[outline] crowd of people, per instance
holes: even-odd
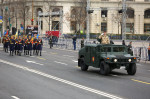
[[[43,42],[41,38],[39,37],[41,36],[33,35],[35,36],[27,35],[29,36],[25,35],[23,36],[19,35],[21,36],[9,35],[11,36],[6,35],[2,37],[4,38],[2,40],[3,46],[3,50],[7,53],[9,53],[8,51],[10,51],[10,54],[12,57],[15,53],[15,55],[21,56],[22,52],[24,52],[24,55],[30,55],[30,56],[34,55],[38,55],[42,56],[42,50]],[[33,50],[33,54],[32,52]]]

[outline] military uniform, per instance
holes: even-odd
[[[100,34],[99,39],[101,39],[101,44],[110,44],[110,41],[108,36],[106,35],[101,35]]]
[[[30,57],[32,54],[31,55],[32,51],[32,40],[33,39],[29,38],[27,44],[28,52],[28,56],[30,51]]]
[[[4,46],[5,52],[9,53],[8,52],[9,40],[10,40],[8,36],[6,38],[5,36]]]
[[[49,40],[50,49],[51,49],[53,45],[51,36]]]
[[[24,55],[27,55],[28,45],[27,47],[28,39],[26,37],[24,40]]]
[[[81,42],[81,48],[85,47],[84,46],[84,39],[82,39]]]
[[[15,42],[15,55],[18,54],[18,39],[16,37]]]
[[[149,60],[150,62],[150,45],[148,48],[148,52]]]
[[[15,41],[12,37],[10,40],[10,55],[13,56],[13,54],[15,47]]]
[[[38,40],[35,38],[34,37],[33,44],[33,53],[34,55],[36,51],[36,54],[37,52],[36,49],[37,51],[37,46]]]
[[[18,51],[20,57],[22,52],[23,46],[23,39],[20,38],[18,41]]]
[[[40,51],[40,57],[42,55],[41,50],[42,52],[42,47],[43,43],[42,39],[38,39],[37,48],[37,55],[38,55]]]

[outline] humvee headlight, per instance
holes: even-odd
[[[115,59],[114,58],[114,62],[117,62],[119,60]]]
[[[131,62],[133,60],[130,59],[127,61]]]

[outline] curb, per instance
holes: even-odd
[[[150,61],[143,61],[143,60],[138,63],[146,63],[150,64]]]

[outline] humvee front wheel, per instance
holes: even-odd
[[[88,66],[85,64],[84,59],[81,59],[80,63],[81,61],[80,65],[81,63],[81,70],[83,71],[87,71],[88,70]]]
[[[131,63],[127,69],[127,73],[130,75],[135,75],[136,71],[136,64],[134,62],[132,65]]]
[[[100,64],[100,73],[103,75],[108,75],[110,72],[110,68],[108,64],[106,64],[103,60]]]

